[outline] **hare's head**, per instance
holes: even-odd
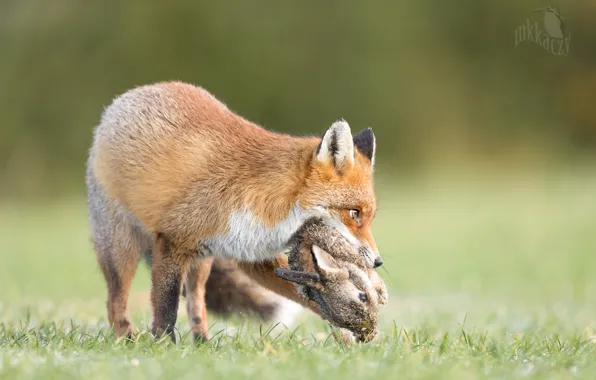
[[[349,330],[355,335],[357,339],[364,342],[372,340],[377,333],[378,295],[367,273],[351,263],[345,262],[339,262],[317,246],[312,244],[310,251],[312,259],[312,269],[306,268],[292,268],[295,270],[278,268],[275,272],[278,277],[299,284],[304,295],[317,304],[324,318],[335,325]]]

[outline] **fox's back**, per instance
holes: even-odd
[[[230,213],[246,204],[247,199],[253,202],[254,194],[261,198],[274,193],[275,183],[300,180],[297,172],[290,178],[274,168],[294,159],[296,144],[306,144],[315,148],[318,139],[292,137],[268,131],[234,113],[208,92],[193,85],[176,82],[167,82],[135,88],[116,98],[104,112],[96,131],[89,162],[90,170],[109,196],[117,200],[150,230],[180,230],[179,225],[171,227],[171,223],[179,223],[185,214],[193,225],[186,227],[194,232],[201,231],[204,236],[220,233],[228,227]],[[266,200],[272,210],[278,210],[280,215],[289,212],[293,204],[272,205]],[[276,194],[275,202],[284,203],[284,195]],[[189,212],[202,212],[190,217]],[[265,191],[269,185],[271,192]]]
[[[348,125],[343,119],[332,124],[323,137],[297,137],[271,132],[237,115],[206,91],[193,85],[176,82],[168,82],[139,87],[116,98],[103,114],[96,131],[88,165],[88,183],[94,183],[105,198],[135,218],[148,232],[164,234],[177,243],[196,248],[198,244],[217,255],[247,261],[269,258],[284,248],[291,237],[305,221],[315,216],[329,217],[341,232],[371,256],[377,250],[369,228],[376,206],[372,178],[375,145],[373,131],[366,129],[353,136]]]

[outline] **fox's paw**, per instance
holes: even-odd
[[[203,329],[197,329],[193,328],[192,330],[193,338],[194,342],[198,344],[207,342],[210,338],[209,333]]]
[[[175,344],[177,339],[176,340],[175,328],[171,326],[167,326],[166,328],[154,326],[151,331],[151,332],[153,336],[156,341],[159,341],[169,336],[169,337],[174,344]]]
[[[193,337],[194,342],[197,343],[203,343],[207,342],[210,338],[208,327],[207,323],[206,323],[199,319],[197,322],[192,324],[191,329]]]
[[[123,339],[127,339],[132,340],[134,336],[134,327],[132,323],[126,318],[115,322],[113,327],[115,335],[119,340]]]

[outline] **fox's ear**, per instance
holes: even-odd
[[[376,146],[375,136],[371,128],[367,128],[354,135],[353,140],[355,147],[366,157],[371,161],[371,165],[374,166]]]
[[[321,162],[325,162],[332,161],[337,170],[341,170],[352,166],[354,162],[354,143],[352,137],[350,128],[348,124],[345,120],[341,119],[331,125],[324,135],[321,142],[318,147],[316,154],[316,159]]]
[[[318,274],[314,273],[299,271],[292,270],[284,268],[276,268],[274,271],[275,275],[284,280],[311,287],[315,287],[320,281],[320,277]]]
[[[350,277],[348,271],[337,266],[337,264],[333,258],[328,253],[317,246],[313,244],[311,251],[313,258],[313,263],[316,271],[323,279],[333,281],[337,281],[346,280]]]

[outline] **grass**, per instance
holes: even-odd
[[[191,344],[183,310],[178,320],[182,343],[154,342],[145,331],[150,322],[147,292],[149,288],[148,271],[141,266],[134,283],[131,308],[135,324],[142,332],[134,344],[116,340],[106,328],[104,284],[88,240],[84,199],[25,204],[4,202],[0,208],[0,378],[224,378],[297,379],[398,378],[431,379],[592,378],[596,377],[596,249],[596,179],[592,174],[496,178],[471,177],[437,177],[428,182],[378,181],[380,208],[373,232],[386,262],[381,274],[390,286],[391,299],[381,313],[381,336],[371,344],[344,347],[335,343],[327,326],[306,311],[291,330],[239,318],[227,321],[212,318],[213,340],[199,347]]]

